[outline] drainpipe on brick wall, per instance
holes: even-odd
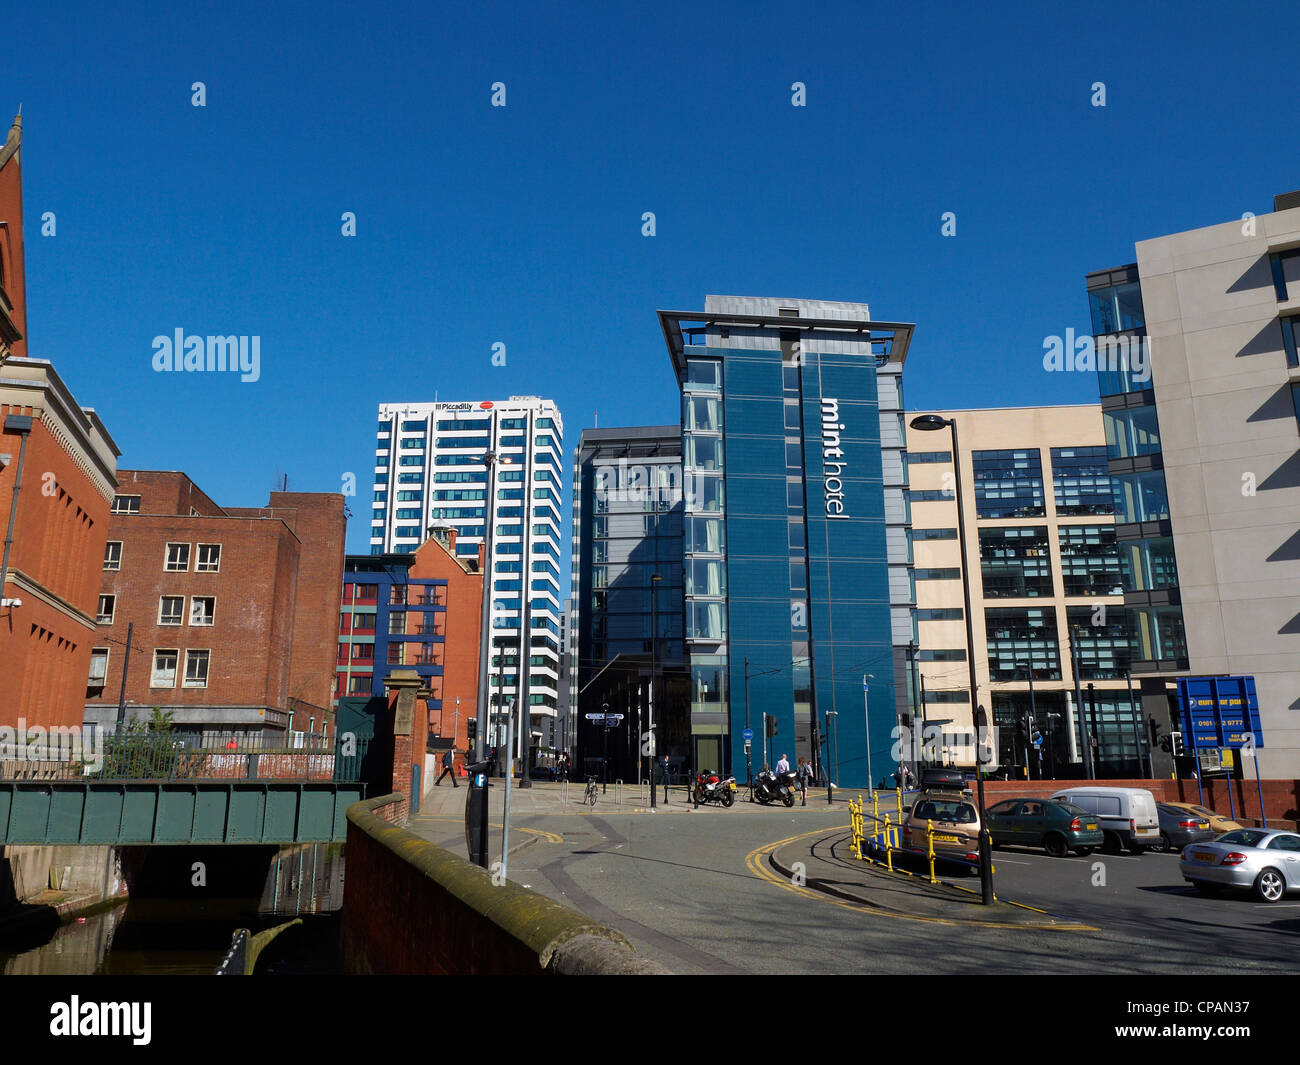
[[[4,432],[21,434],[20,450],[12,496],[3,556],[0,562],[0,609],[8,602],[4,597],[9,562],[13,540],[13,533],[21,484],[27,442],[34,421],[31,416],[9,414],[4,421]]]

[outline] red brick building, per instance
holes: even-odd
[[[128,628],[131,632],[131,655],[126,667],[126,717],[147,716],[153,706],[172,712],[178,730],[208,739],[228,732],[283,734],[286,730],[323,732],[328,723],[343,567],[345,527],[344,498],[338,494],[274,492],[262,508],[222,508],[181,472],[127,470],[121,471],[102,560],[102,582],[97,613],[100,628],[91,672],[101,680],[85,702],[85,720],[110,729],[115,728]]]
[[[27,358],[20,154],[21,119],[17,117],[0,152],[0,529],[5,537],[0,553],[0,725],[15,726],[21,717],[28,727],[79,727],[96,631],[96,606],[111,501],[115,493],[118,449],[93,410],[80,407],[49,361]]]
[[[408,671],[427,693],[427,733],[448,745],[453,742],[462,757],[467,745],[469,722],[475,718],[477,700],[483,559],[456,556],[454,529],[437,530],[413,553],[347,556],[337,638],[336,697],[384,696],[386,678]]]

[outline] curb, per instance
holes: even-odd
[[[886,913],[907,917],[929,917],[934,915],[919,914],[884,904],[835,885],[824,883],[816,877],[807,877],[804,886],[825,894]],[[1047,921],[1006,922],[1004,926],[1009,930],[1021,929],[1032,930],[1080,930],[1093,927],[1079,922],[1013,901],[999,898],[995,901],[1017,909],[1043,914]],[[795,872],[778,859],[779,850],[773,850],[768,856],[770,865],[783,876],[793,879]],[[965,921],[961,914],[944,916],[939,919],[960,923]],[[969,892],[970,889],[941,880],[941,884],[950,889]],[[972,921],[985,919],[971,917]]]

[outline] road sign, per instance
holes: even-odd
[[[1183,677],[1177,680],[1178,700],[1185,734],[1190,738],[1190,747],[1197,750],[1264,746],[1253,676],[1248,676]]]
[[[748,744],[753,738],[753,729],[748,727],[743,730],[743,738]]]
[[[621,723],[624,717],[624,714],[611,714],[605,716],[605,724],[607,728],[611,728],[615,727]]]
[[[584,715],[588,720],[596,721],[600,721],[604,719],[606,715],[602,713],[588,713]]]

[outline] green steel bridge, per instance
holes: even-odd
[[[92,845],[281,844],[342,841],[346,838],[346,808],[366,797],[371,764],[369,738],[325,741],[311,736],[302,746],[189,748],[163,735],[111,736],[95,765],[64,761],[40,763],[0,761],[0,845]]]

